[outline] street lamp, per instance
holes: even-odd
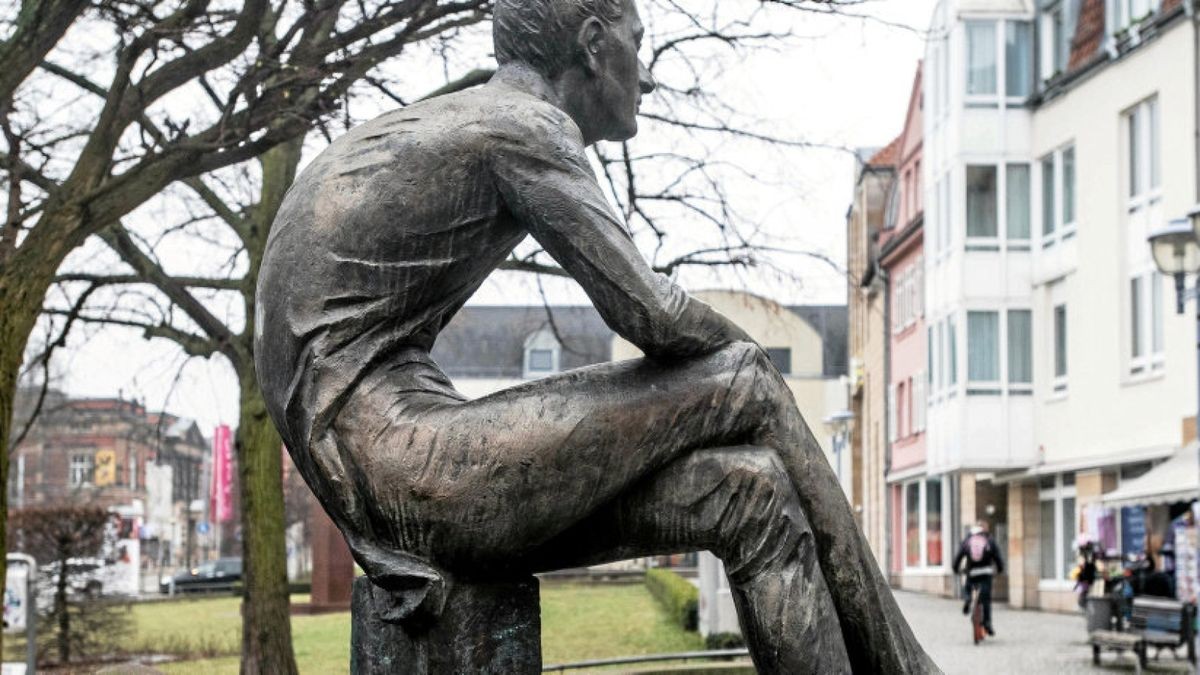
[[[1165,275],[1174,277],[1176,291],[1177,313],[1184,314],[1185,300],[1189,294],[1185,289],[1185,275],[1200,271],[1200,205],[1190,212],[1188,218],[1172,220],[1165,228],[1150,234],[1149,241],[1153,258],[1159,270]]]
[[[1151,234],[1148,238],[1153,258],[1161,274],[1174,277],[1177,314],[1184,315],[1186,300],[1190,296],[1196,299],[1197,349],[1197,386],[1200,387],[1200,277],[1191,291],[1185,290],[1185,275],[1200,272],[1200,205],[1196,205],[1188,214],[1187,218],[1173,220],[1164,228]],[[1200,442],[1200,413],[1198,411],[1194,425],[1198,442]],[[1196,403],[1200,409],[1200,392]]]

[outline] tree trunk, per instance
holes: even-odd
[[[57,622],[58,635],[57,640],[59,664],[64,665],[69,664],[71,657],[70,649],[71,643],[70,620],[67,601],[68,567],[67,562],[70,555],[59,555],[58,560],[59,566],[54,599],[54,611]]]
[[[8,495],[10,449],[9,444],[15,435],[13,414],[19,375],[27,342],[39,314],[46,286],[33,290],[39,279],[24,277],[17,269],[0,269],[0,545],[7,547]],[[6,557],[0,554],[0,580],[6,579]],[[2,634],[0,634],[0,650],[3,650]]]
[[[241,393],[239,421],[236,440],[241,508],[243,563],[243,620],[241,674],[289,675],[298,673],[292,648],[286,558],[285,526],[282,475],[282,445],[280,437],[268,415],[255,375],[252,362],[239,369]]]

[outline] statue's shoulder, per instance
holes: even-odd
[[[546,101],[530,94],[502,85],[484,87],[479,98],[483,113],[483,125],[490,136],[511,139],[523,144],[576,142],[582,145],[582,136],[573,120],[565,111]]]

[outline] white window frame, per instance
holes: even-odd
[[[1052,302],[1050,317],[1050,329],[1049,333],[1051,337],[1050,353],[1051,365],[1050,370],[1052,381],[1051,398],[1065,397],[1069,390],[1070,362],[1070,310],[1067,302]],[[1057,350],[1059,340],[1058,313],[1059,308],[1063,308],[1065,337],[1064,344],[1064,366],[1062,375],[1058,373]]]
[[[533,333],[526,338],[523,348],[523,379],[535,379],[555,374],[561,371],[561,345],[553,332],[548,329],[543,329]],[[532,369],[532,354],[536,351],[549,351],[551,358],[551,369]]]
[[[963,37],[962,82],[961,87],[966,107],[1021,107],[1034,92],[1031,72],[1031,91],[1026,95],[1011,95],[1007,90],[1007,25],[1011,23],[1020,24],[1030,24],[1029,35],[1032,49],[1035,35],[1030,18],[997,17],[987,18],[980,17],[963,21]],[[991,94],[970,94],[967,90],[969,80],[970,48],[968,24],[987,24],[990,23],[993,31],[995,82],[995,92]]]
[[[948,482],[945,476],[932,475],[913,479],[900,484],[901,498],[901,550],[902,568],[907,572],[930,572],[944,570],[949,560],[947,548],[947,529],[948,525],[947,510],[947,490]],[[928,504],[927,500],[928,480],[940,479],[942,519],[941,517],[942,564],[930,566],[928,559]],[[908,509],[907,490],[910,485],[918,485],[918,538],[919,564],[911,567],[908,562]]]
[[[94,456],[89,453],[74,453],[69,456],[68,477],[68,483],[70,487],[86,487],[91,485],[94,479],[94,473],[95,465]]]
[[[1119,33],[1128,32],[1133,44],[1137,44],[1140,40],[1139,30],[1134,25],[1139,24],[1145,19],[1152,18],[1159,13],[1161,6],[1161,0],[1108,0],[1105,14],[1108,34],[1115,37]]]
[[[966,314],[967,356],[967,394],[993,394],[1001,392],[1004,386],[1005,340],[1004,322],[1001,318],[1004,313],[993,308],[969,308]],[[996,316],[996,345],[995,364],[997,379],[993,380],[973,380],[970,371],[971,355],[976,346],[971,341],[970,322],[971,314],[990,314]]]
[[[1054,486],[1049,488],[1040,488],[1039,493],[1039,514],[1042,502],[1050,501],[1054,503],[1054,514],[1055,532],[1054,536],[1055,568],[1057,576],[1053,578],[1041,578],[1040,563],[1039,558],[1039,586],[1052,588],[1071,583],[1065,572],[1066,562],[1064,558],[1064,538],[1067,534],[1063,520],[1062,505],[1064,500],[1070,498],[1075,500],[1071,526],[1074,530],[1078,525],[1080,507],[1075,484],[1064,485],[1063,474],[1056,474]],[[1072,541],[1077,537],[1078,532],[1072,532],[1070,536]]]
[[[1059,243],[1070,239],[1076,235],[1079,209],[1078,194],[1078,179],[1079,165],[1078,154],[1073,140],[1056,148],[1034,163],[1037,168],[1036,188],[1039,194],[1038,206],[1036,216],[1037,230],[1043,250]],[[1071,191],[1073,209],[1071,221],[1066,221],[1066,204],[1065,167],[1064,156],[1068,151],[1072,153],[1074,167],[1073,171]],[[1051,166],[1053,209],[1051,231],[1047,234],[1045,224],[1046,217],[1044,205],[1046,199],[1045,188],[1045,173],[1048,161]]]
[[[1134,378],[1151,376],[1164,371],[1166,360],[1165,356],[1164,311],[1163,287],[1165,278],[1154,269],[1131,275],[1128,290],[1130,300],[1128,316],[1129,323],[1128,342],[1129,377]],[[1133,309],[1133,284],[1135,280],[1139,282],[1138,315],[1135,320]],[[1138,355],[1133,353],[1133,331],[1137,331],[1142,353]]]
[[[1027,394],[1033,392],[1033,382],[1036,377],[1036,366],[1034,360],[1036,350],[1034,344],[1035,336],[1033,322],[1033,312],[1029,307],[1015,306],[1006,308],[1002,313],[1002,318],[1004,340],[1002,346],[1004,365],[1003,377],[1009,393]],[[1009,318],[1012,311],[1022,311],[1028,314],[1030,322],[1030,339],[1028,359],[1030,363],[1031,375],[1030,382],[1026,383],[1014,382],[1011,378],[1011,362],[1009,358],[1011,347],[1012,333]]]

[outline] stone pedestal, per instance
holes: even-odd
[[[344,537],[325,512],[314,500],[310,518],[312,555],[312,579],[311,602],[314,607],[336,609],[342,611],[350,607],[351,587],[354,577],[354,561]]]
[[[477,673],[487,675],[538,675],[541,670],[539,589],[534,577],[508,582],[490,583],[468,583],[457,581],[451,585],[443,612],[436,620],[424,625],[384,623],[376,614],[372,593],[383,593],[364,576],[354,580],[352,603],[351,675],[458,675],[462,673]]]

